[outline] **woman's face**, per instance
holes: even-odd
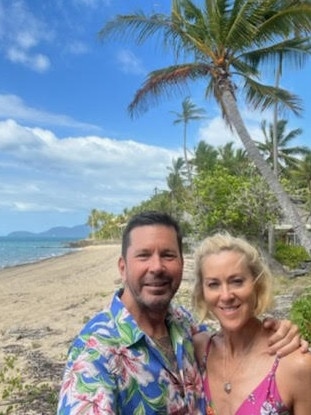
[[[254,312],[256,301],[256,294],[253,282],[254,279],[246,263],[244,256],[239,252],[224,250],[219,253],[206,256],[202,262],[202,278],[204,299],[208,305],[210,311],[219,321],[222,327],[230,331],[235,331],[244,326],[249,319],[254,316]]]

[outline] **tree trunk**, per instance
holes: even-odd
[[[227,89],[223,88],[222,91],[223,102],[231,124],[235,129],[243,144],[250,158],[266,181],[269,187],[274,194],[283,212],[284,218],[288,224],[292,226],[298,237],[301,245],[311,254],[311,238],[297,210],[291,201],[288,195],[283,188],[274,174],[270,167],[265,161],[261,155],[259,150],[250,136],[240,114],[236,101],[229,88]]]

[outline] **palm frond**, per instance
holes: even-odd
[[[267,109],[272,107],[277,101],[281,111],[285,111],[288,110],[292,111],[295,115],[299,116],[303,109],[301,99],[297,96],[281,88],[277,88],[272,86],[262,84],[250,78],[245,78],[244,92],[245,92],[247,102],[251,104],[255,109],[259,109],[263,111]]]
[[[185,88],[189,81],[193,81],[209,75],[210,69],[208,65],[197,63],[199,64],[190,64],[176,65],[151,72],[141,88],[136,93],[133,100],[128,107],[129,112],[132,117],[136,114],[145,112],[148,108],[151,100],[156,104],[161,99],[163,94],[169,96],[173,89],[177,92],[181,93]]]

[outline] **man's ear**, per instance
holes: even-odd
[[[126,279],[126,263],[124,257],[121,256],[118,261],[118,266],[119,272],[123,283],[123,285]]]

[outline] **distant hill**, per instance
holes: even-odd
[[[37,236],[49,237],[64,238],[84,239],[88,237],[91,232],[91,228],[87,225],[78,225],[73,227],[65,227],[61,226],[52,228],[46,231],[38,233],[34,233],[25,231],[17,231],[9,233],[6,237],[15,238],[29,238]]]

